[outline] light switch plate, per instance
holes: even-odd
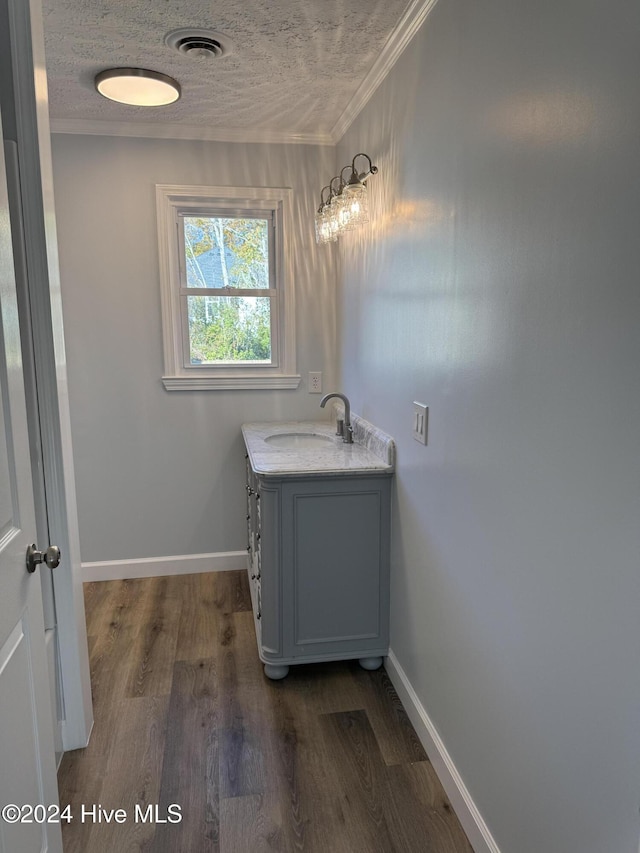
[[[427,445],[428,427],[428,406],[419,402],[414,401],[413,428],[412,434],[414,439],[422,444]]]

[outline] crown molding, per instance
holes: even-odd
[[[399,22],[390,35],[380,54],[333,128],[330,135],[333,141],[337,144],[377,89],[389,73],[402,53],[437,3],[437,0],[412,0]]]
[[[217,128],[180,124],[89,120],[83,119],[51,119],[51,132],[57,134],[72,134],[183,140],[244,143],[300,144],[317,145],[335,145],[334,140],[330,133],[297,133],[245,128]]]

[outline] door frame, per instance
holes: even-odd
[[[25,237],[27,320],[31,327],[37,403],[37,412],[42,462],[37,476],[43,477],[50,542],[60,547],[63,559],[53,575],[53,582],[59,653],[59,670],[56,674],[61,690],[61,724],[62,746],[65,751],[86,746],[91,732],[93,716],[84,606],[69,406],[53,187],[53,176],[41,0],[0,0],[6,8],[9,24],[14,125],[4,133],[17,143],[22,225]]]

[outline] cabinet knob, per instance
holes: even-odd
[[[247,552],[250,552],[251,550],[251,546],[250,544],[246,546],[248,547],[246,548]]]
[[[247,485],[246,488],[248,495],[252,495],[254,493],[252,488],[251,487]]]
[[[261,618],[261,614],[260,610],[257,614],[257,619],[260,620]]]
[[[261,534],[259,532],[257,535],[257,539],[259,542],[261,538]]]

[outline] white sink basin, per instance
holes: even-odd
[[[285,449],[319,449],[323,448],[328,449],[328,447],[334,445],[334,440],[330,437],[314,433],[281,433],[269,436],[265,438],[265,442],[273,446]]]

